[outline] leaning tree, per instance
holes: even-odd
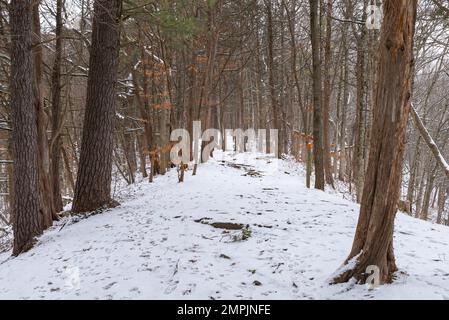
[[[394,223],[400,192],[401,179],[407,122],[411,105],[411,95],[413,71],[413,43],[417,6],[417,0],[387,0],[384,4],[384,20],[381,32],[379,52],[378,79],[375,97],[374,116],[371,137],[369,158],[359,219],[352,249],[343,271],[334,279],[335,283],[345,282],[352,278],[363,283],[367,278],[367,267],[374,266],[379,268],[381,283],[392,282],[393,274],[397,269],[393,249],[393,235]]]

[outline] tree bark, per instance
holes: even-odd
[[[52,84],[52,131],[50,147],[51,151],[51,175],[53,199],[54,205],[56,212],[61,212],[63,207],[60,184],[61,150],[62,142],[60,138],[60,134],[62,126],[61,111],[61,73],[62,51],[62,30],[63,26],[62,17],[62,0],[57,0],[56,5],[56,37],[55,54],[51,80]]]
[[[435,174],[438,167],[436,165],[429,173],[427,178],[426,187],[424,194],[423,202],[422,205],[421,210],[419,214],[420,219],[427,221],[428,219],[431,196],[434,185],[435,178]]]
[[[34,79],[34,91],[35,97],[34,101],[35,105],[37,119],[38,159],[39,190],[40,202],[40,213],[42,222],[42,228],[46,229],[52,226],[54,220],[58,219],[54,206],[51,179],[51,174],[50,153],[46,128],[47,128],[47,116],[44,109],[45,107],[42,94],[43,90],[43,49],[42,44],[40,16],[39,10],[40,0],[35,0],[32,3],[33,34]]]
[[[447,197],[448,191],[449,191],[447,182],[444,182],[440,184],[440,185],[438,197],[438,209],[437,220],[437,224],[443,224],[444,220],[443,214],[445,209],[445,205]]]
[[[282,154],[282,138],[280,134],[281,130],[280,117],[280,109],[277,97],[275,74],[274,49],[274,37],[273,22],[272,5],[271,1],[266,1],[267,27],[267,39],[268,43],[267,58],[269,83],[270,91],[271,105],[273,120],[273,129],[278,130],[278,148],[276,156],[280,159]],[[267,146],[272,144],[269,141],[271,138],[267,131]]]
[[[75,184],[71,167],[71,164],[66,150],[63,145],[62,147],[61,145],[61,150],[64,161],[64,163],[66,171],[66,180],[68,183],[72,193],[75,189]]]
[[[353,162],[353,174],[355,182],[357,203],[360,203],[362,199],[365,173],[365,146],[366,142],[365,119],[365,113],[366,107],[365,103],[366,89],[366,59],[367,37],[367,31],[363,25],[360,35],[357,39],[357,63],[356,70],[357,90],[356,105],[357,109],[356,114],[356,127],[355,144]],[[364,0],[363,5],[363,14],[362,21],[366,20],[367,16],[366,11],[368,1]]]
[[[13,126],[13,137],[14,169],[13,174],[15,191],[20,192],[20,196],[14,196],[12,208],[14,239],[13,255],[17,255],[30,249],[34,242],[34,237],[41,234],[42,228],[39,211],[38,164],[37,123],[34,101],[33,79],[34,71],[32,52],[32,7],[31,0],[12,0],[10,8],[10,15],[11,33],[16,36],[11,38],[11,80],[10,84],[11,98],[11,114]]]
[[[393,249],[393,234],[394,222],[399,198],[407,122],[410,106],[413,60],[413,43],[417,6],[417,0],[399,0],[384,2],[384,19],[381,35],[379,64],[378,69],[379,81],[376,89],[374,119],[372,130],[369,159],[359,219],[352,250],[346,262],[354,260],[349,270],[344,271],[334,279],[334,283],[345,282],[352,278],[364,283],[368,276],[366,272],[368,266],[378,266],[380,274],[380,284],[393,281],[393,274],[397,269]]]
[[[319,23],[318,10],[318,1],[314,0],[310,0],[310,13],[311,35],[313,62],[313,100],[314,104],[313,121],[313,152],[315,168],[315,188],[318,189],[324,190],[325,186],[324,173],[323,144],[323,126],[321,102],[321,73],[320,66],[321,62],[320,55]]]
[[[324,70],[325,74],[324,85],[323,104],[322,108],[323,112],[323,147],[324,159],[325,175],[326,183],[333,186],[334,184],[332,173],[330,146],[329,119],[330,108],[331,86],[331,75],[330,71],[331,67],[332,53],[331,38],[332,40],[332,22],[333,0],[327,0],[326,13],[326,30],[325,53]]]
[[[111,198],[111,178],[114,142],[115,106],[120,40],[120,30],[121,0],[96,0],[94,6],[94,16],[92,34],[92,44],[90,52],[89,75],[88,80],[86,106],[80,159],[73,206],[72,211],[76,213],[93,211],[103,207],[108,207],[118,205]]]
[[[349,51],[347,45],[347,41],[346,32],[344,32],[343,39],[344,61],[344,73],[343,80],[344,84],[343,93],[343,98],[341,114],[340,138],[339,142],[340,150],[340,162],[338,176],[339,180],[345,181],[345,173],[347,168],[346,153],[346,135],[347,113],[347,108],[349,101],[349,90],[348,86],[349,76]]]
[[[410,208],[413,208],[415,190],[416,178],[418,171],[418,166],[420,155],[420,145],[421,137],[418,137],[416,144],[412,162],[410,166],[410,177],[408,183],[407,196],[407,200],[410,204]],[[411,211],[410,214],[413,214],[412,210]]]

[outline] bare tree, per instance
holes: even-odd
[[[313,146],[315,170],[315,188],[318,189],[324,190],[325,186],[324,175],[323,140],[323,128],[321,92],[321,76],[320,63],[321,65],[320,52],[319,25],[318,8],[318,1],[314,0],[310,0],[310,14],[311,36],[313,63],[313,103],[314,107],[313,111]]]
[[[56,5],[56,28],[55,32],[56,40],[54,61],[51,80],[52,84],[52,132],[50,144],[51,156],[51,175],[53,199],[56,212],[59,212],[63,210],[63,206],[60,187],[61,141],[61,132],[63,127],[63,123],[61,117],[62,112],[61,93],[61,74],[62,52],[62,47],[63,43],[62,38],[62,31],[63,25],[62,14],[63,0],[57,0]]]

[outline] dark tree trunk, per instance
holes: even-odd
[[[327,0],[326,13],[326,31],[325,52],[324,73],[325,71],[324,87],[323,104],[322,108],[323,114],[323,144],[324,162],[326,183],[333,186],[334,184],[332,173],[330,142],[329,123],[330,108],[331,88],[331,72],[330,74],[332,59],[332,49],[331,45],[332,35],[332,22],[333,0]]]
[[[449,188],[448,190],[448,185],[447,181],[445,181],[440,184],[438,198],[437,224],[443,224],[445,205]]]
[[[356,85],[357,87],[356,102],[356,106],[355,139],[355,144],[353,160],[353,174],[356,190],[356,198],[358,203],[360,203],[362,199],[365,173],[365,164],[366,134],[365,130],[366,92],[366,61],[367,39],[367,31],[364,25],[357,39]],[[364,22],[367,18],[366,9],[369,1],[364,0],[363,5],[363,13],[362,19]]]
[[[62,126],[61,111],[61,72],[62,50],[62,30],[63,26],[62,17],[62,0],[57,0],[56,7],[56,37],[55,54],[51,80],[52,84],[52,133],[50,146],[51,150],[51,175],[53,199],[54,205],[56,212],[60,212],[63,210],[63,206],[60,187],[60,177],[61,143],[60,134]]]
[[[338,175],[339,180],[345,181],[347,161],[346,150],[346,133],[347,115],[347,111],[349,96],[349,90],[348,86],[349,76],[349,50],[347,44],[347,32],[345,29],[343,36],[343,43],[344,57],[343,61],[344,65],[343,84],[343,98],[341,114],[341,121],[339,142],[340,152],[340,163]]]
[[[17,255],[32,248],[35,236],[41,234],[42,230],[39,209],[38,168],[38,155],[36,111],[34,105],[33,77],[34,73],[32,50],[32,17],[31,0],[12,0],[10,10],[11,33],[16,36],[11,38],[11,80],[10,84],[11,96],[11,113],[13,125],[13,136],[14,166],[13,177],[14,189],[21,196],[14,196],[12,211],[13,215],[14,244],[13,255]]]
[[[375,99],[374,120],[372,130],[369,159],[359,219],[352,250],[346,262],[355,259],[352,266],[333,280],[337,283],[346,282],[353,277],[360,282],[365,282],[367,277],[366,271],[368,266],[378,266],[380,273],[380,283],[387,283],[393,281],[393,273],[397,270],[393,249],[393,235],[394,221],[399,199],[406,131],[411,102],[411,93],[413,58],[413,40],[417,6],[417,0],[398,0],[394,1],[386,1],[384,5],[384,19],[379,50],[380,56],[378,70],[379,79]]]
[[[111,180],[114,140],[114,136],[116,88],[118,68],[120,39],[120,27],[119,23],[121,11],[121,0],[96,0],[94,6],[94,17],[92,33],[92,46],[90,52],[90,62],[85,115],[80,160],[72,211],[77,213],[93,211],[99,208],[116,205],[111,198]]]
[[[274,37],[272,9],[272,5],[270,1],[266,1],[267,21],[267,36],[268,46],[267,50],[268,58],[268,72],[270,92],[272,114],[273,118],[273,129],[278,130],[278,148],[276,156],[280,159],[283,151],[282,148],[283,139],[281,135],[280,114],[280,109],[277,97],[276,82],[274,70],[275,66],[274,57]],[[270,143],[271,138],[267,132],[267,147]]]
[[[39,187],[40,205],[41,225],[44,230],[52,226],[54,220],[58,219],[54,206],[52,194],[52,188],[50,176],[50,155],[47,131],[47,116],[45,112],[45,106],[42,94],[44,90],[43,81],[44,70],[43,57],[43,50],[41,32],[40,14],[39,10],[40,0],[34,0],[32,4],[33,34],[32,42],[33,46],[34,70],[34,85],[33,87],[35,96],[34,101],[36,113],[38,148],[38,165]]]
[[[318,1],[314,0],[310,0],[310,13],[311,35],[311,39],[313,55],[313,103],[314,107],[313,118],[313,146],[315,170],[315,188],[323,190],[325,186],[324,173],[323,144],[323,127],[321,102],[321,88],[320,51],[319,27],[318,6]]]

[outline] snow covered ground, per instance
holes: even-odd
[[[41,299],[449,299],[449,228],[424,222],[399,214],[396,222],[395,249],[399,268],[398,279],[395,283],[372,291],[361,285],[348,284],[328,286],[329,278],[346,258],[351,246],[358,214],[358,205],[343,199],[340,195],[311,190],[305,187],[302,169],[293,163],[271,159],[264,155],[249,154],[231,155],[220,154],[215,159],[199,167],[198,175],[194,177],[188,171],[185,184],[177,184],[176,169],[156,179],[154,184],[143,182],[121,190],[120,195],[122,206],[74,223],[73,218],[62,221],[41,237],[35,249],[16,258],[11,258],[9,251],[0,255],[0,298]],[[225,230],[212,226],[213,222],[243,224],[244,230]],[[231,163],[251,165],[237,168]]]

